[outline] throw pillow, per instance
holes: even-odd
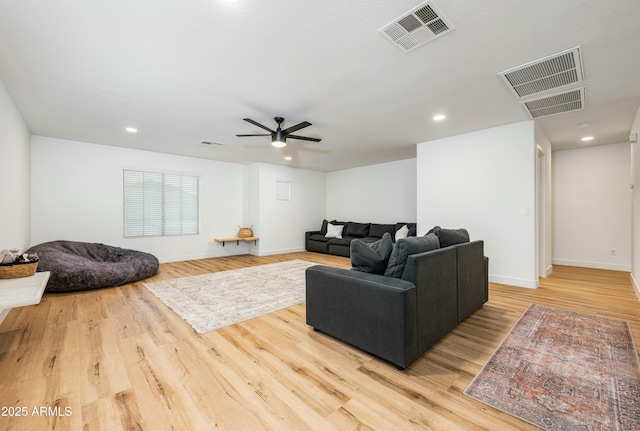
[[[401,239],[407,238],[407,237],[409,233],[409,229],[407,225],[403,225],[395,234],[395,240],[396,242]]]
[[[392,224],[375,224],[373,223],[370,225],[369,236],[372,237],[382,238],[385,232],[389,232],[393,239],[395,232],[395,226]]]
[[[353,239],[350,244],[350,252],[352,267],[353,270],[377,274],[383,274],[387,266],[393,247],[393,243],[389,233],[385,233],[381,239],[372,243],[367,243],[359,239]]]
[[[395,224],[395,229],[396,231],[405,226],[409,229],[408,235],[406,236],[417,236],[417,224],[415,223],[403,222],[399,222]]]
[[[434,234],[430,234],[422,237],[408,237],[397,241],[390,256],[387,267],[384,272],[384,275],[397,278],[401,278],[404,271],[407,259],[409,255],[426,252],[440,248],[438,237]]]
[[[435,233],[438,237],[442,248],[457,244],[469,242],[470,238],[467,229],[446,229],[440,228],[436,229]]]
[[[327,231],[328,221],[325,219],[324,219],[321,227],[320,232],[322,235],[326,235]]]
[[[327,232],[324,237],[332,238],[336,238],[340,239],[342,238],[342,234],[344,227],[344,225],[336,225],[329,223],[327,225]]]
[[[368,236],[369,232],[370,224],[364,223],[348,222],[345,227],[343,234],[346,236],[360,238]]]

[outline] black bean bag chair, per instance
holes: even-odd
[[[28,254],[37,253],[39,260],[37,271],[51,271],[51,274],[45,292],[71,292],[118,286],[146,278],[156,274],[159,268],[159,261],[154,255],[139,251],[100,244],[69,241],[53,241],[34,246],[26,250]]]

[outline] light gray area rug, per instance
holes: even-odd
[[[304,302],[305,298],[305,269],[316,264],[300,260],[289,261],[176,279],[143,284],[147,288],[194,328],[196,332],[201,334]]]

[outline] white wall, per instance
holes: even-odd
[[[7,91],[2,81],[0,81],[0,237],[0,249],[17,249],[23,252],[30,244],[30,221],[31,217],[30,200],[30,133],[14,103]]]
[[[32,148],[32,216],[31,239],[32,244],[61,239],[103,243],[150,252],[155,255],[163,262],[247,253],[248,244],[235,245],[227,243],[225,247],[213,241],[214,237],[235,236],[239,225],[246,224],[245,210],[247,198],[248,169],[244,165],[107,146],[36,136],[31,138]],[[192,174],[200,175],[200,231],[199,235],[169,237],[123,238],[122,168],[134,168],[152,171]]]
[[[640,151],[639,147],[640,143],[635,143],[631,145],[631,164],[631,180],[633,184],[632,197],[633,204],[632,217],[632,280],[640,296]],[[631,129],[631,133],[637,133],[640,137],[640,106],[637,112]]]
[[[418,233],[422,234],[435,225],[447,228],[468,228],[472,240],[479,239],[484,240],[485,255],[490,258],[489,277],[492,282],[527,287],[537,287],[536,231],[535,208],[536,203],[535,182],[537,149],[535,143],[533,120],[508,125],[422,143],[417,147],[417,211]]]
[[[263,163],[258,163],[250,166],[250,207],[249,212],[252,216],[249,224],[254,226],[254,234],[260,237],[257,248],[257,255],[267,255],[305,250],[304,232],[317,229],[325,216],[326,210],[326,174],[321,172],[313,171]],[[276,181],[290,181],[290,201],[276,199]]]
[[[326,218],[347,221],[380,223],[417,222],[416,199],[417,175],[416,158],[332,172],[327,174],[327,213]],[[321,228],[318,222],[316,229]]]
[[[554,264],[626,271],[631,271],[631,200],[629,167],[630,163],[629,143],[624,143],[595,146],[554,152],[554,243],[553,260]]]

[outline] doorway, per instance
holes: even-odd
[[[537,249],[538,277],[543,278],[547,278],[547,218],[546,214],[547,210],[547,193],[546,189],[547,185],[547,181],[546,156],[542,148],[538,145],[537,150],[536,166],[537,170],[536,175],[537,182],[536,187],[536,203]]]

